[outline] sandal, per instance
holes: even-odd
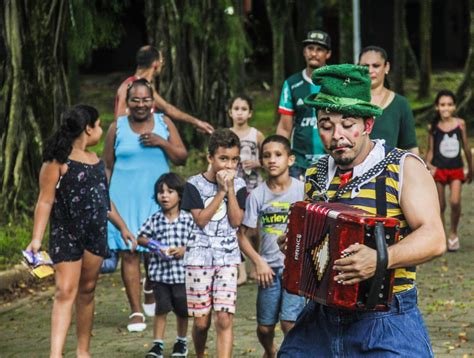
[[[143,322],[139,323],[131,323],[127,325],[127,328],[129,332],[141,332],[145,330],[147,326],[145,322],[145,316],[140,312],[133,312],[129,317],[129,319],[132,319],[133,317],[137,317],[137,316],[142,318]]]
[[[453,252],[458,251],[460,248],[460,244],[458,236],[453,239],[449,238],[448,241],[448,251]]]
[[[147,304],[148,303],[143,302],[142,304],[143,310],[146,316],[150,317],[154,317],[155,313],[155,308],[156,304],[155,302]],[[147,295],[153,294],[153,290],[147,290],[145,289],[146,283],[146,278],[144,278],[143,281],[143,292],[146,296]]]

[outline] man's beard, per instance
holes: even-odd
[[[333,157],[334,161],[335,161],[336,165],[342,166],[346,166],[352,164],[352,163],[355,159],[355,157],[347,157],[337,158]]]

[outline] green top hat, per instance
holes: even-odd
[[[365,118],[378,116],[382,114],[383,110],[379,107],[370,103],[371,97],[370,91],[371,83],[367,67],[349,64],[342,64],[340,65],[331,65],[322,67],[313,71],[312,80],[315,85],[321,86],[320,92],[306,97],[304,101],[307,105],[320,109],[324,109],[330,112],[334,112],[352,116]]]

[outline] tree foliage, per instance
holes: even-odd
[[[393,79],[393,87],[394,91],[400,94],[404,94],[405,66],[405,55],[404,40],[407,36],[405,23],[405,0],[397,0],[393,2],[394,9],[393,54],[393,60],[392,64],[393,76],[390,77]]]
[[[470,123],[474,123],[473,117],[474,113],[474,98],[473,94],[474,78],[474,0],[469,0],[470,31],[469,50],[467,59],[465,64],[463,81],[460,84],[456,94],[458,105],[457,107],[459,115],[464,118]]]
[[[339,63],[353,63],[353,39],[354,35],[353,26],[353,14],[352,1],[340,0],[338,2],[339,33]]]
[[[428,98],[430,94],[432,65],[431,67],[431,36],[432,0],[420,0],[420,65],[419,67],[420,71],[418,95],[418,99]]]
[[[226,113],[226,103],[231,95],[239,86],[241,70],[245,55],[249,49],[239,12],[233,6],[232,0],[224,0],[191,2],[184,0],[166,0],[158,2],[149,0],[145,2],[145,13],[149,38],[149,42],[162,49],[166,64],[160,77],[160,93],[172,103],[200,118],[210,121],[214,126],[221,127],[229,125]],[[200,146],[199,138],[185,126],[187,141],[191,141],[195,146]]]
[[[91,49],[113,43],[120,31],[110,32],[115,23],[108,16],[102,17],[100,9],[105,7],[107,2],[98,0],[94,2],[78,0],[61,1],[55,0],[25,1],[7,0],[1,3],[0,12],[1,37],[5,54],[0,70],[2,79],[0,117],[0,185],[1,211],[6,219],[20,211],[30,212],[36,191],[31,189],[37,187],[37,177],[42,161],[41,157],[43,142],[57,127],[61,111],[71,103],[68,81],[69,67],[86,59]],[[117,7],[120,2],[107,3]]]

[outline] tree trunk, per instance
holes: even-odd
[[[43,140],[58,123],[59,115],[67,101],[67,96],[65,72],[59,59],[63,54],[63,50],[61,38],[67,10],[67,1],[5,1],[1,6],[2,36],[5,41],[6,53],[5,65],[2,69],[4,81],[2,91],[1,125],[2,131],[0,146],[0,183],[1,211],[11,217],[19,212],[18,210],[31,208],[31,201],[35,194],[37,173],[42,162],[41,157]]]
[[[420,71],[418,97],[420,99],[426,98],[430,96],[431,79],[431,70],[432,72],[431,63],[431,24],[432,0],[420,0]]]
[[[420,76],[420,71],[417,58],[414,51],[409,39],[406,21],[404,23],[404,28],[403,32],[404,36],[405,63],[405,74],[407,77],[414,78],[419,80]]]
[[[285,55],[286,53],[284,64],[285,73],[285,77],[296,72],[300,70],[304,67],[304,61],[302,55],[302,43],[303,38],[298,38],[296,31],[296,26],[293,14],[288,17],[288,25],[286,28],[284,42],[285,50],[284,48]],[[293,7],[287,10],[293,12],[295,7]],[[295,19],[299,19],[297,15]]]
[[[470,16],[470,36],[469,51],[464,70],[464,77],[456,92],[457,102],[457,111],[460,116],[466,119],[467,122],[474,123],[473,117],[474,115],[474,98],[472,94],[472,89],[474,85],[474,0],[469,0]]]
[[[394,0],[394,36],[393,61],[391,64],[393,74],[391,78],[393,85],[393,90],[400,94],[404,94],[405,65],[405,55],[403,39],[404,39],[404,29],[407,27],[404,25],[405,19],[405,0]]]
[[[288,9],[292,8],[293,0],[265,0],[265,4],[272,32],[272,92],[275,103],[278,101],[281,88],[285,79],[284,65],[285,59],[284,42],[285,34],[285,30],[288,25],[290,13],[291,13]],[[277,113],[275,110],[275,120],[277,117]]]
[[[233,91],[243,88],[242,80],[243,62],[248,47],[243,27],[243,11],[239,8],[235,9],[230,0],[202,1],[191,5],[186,0],[166,0],[158,2],[150,0],[145,0],[145,15],[150,43],[162,49],[166,63],[160,78],[160,93],[172,104],[185,111],[210,122],[216,127],[229,127],[226,109],[226,104]],[[202,148],[203,141],[190,126],[178,124],[186,142]]]
[[[339,6],[338,17],[339,15],[339,63],[353,63],[353,34],[352,1],[348,0],[339,0],[338,4]]]
[[[287,76],[301,70],[305,67],[305,62],[302,53],[302,42],[306,37],[308,32],[314,30],[323,29],[322,13],[323,5],[323,0],[299,0],[293,2],[293,5],[288,10],[289,14],[287,30],[288,30],[285,35],[285,71]]]

